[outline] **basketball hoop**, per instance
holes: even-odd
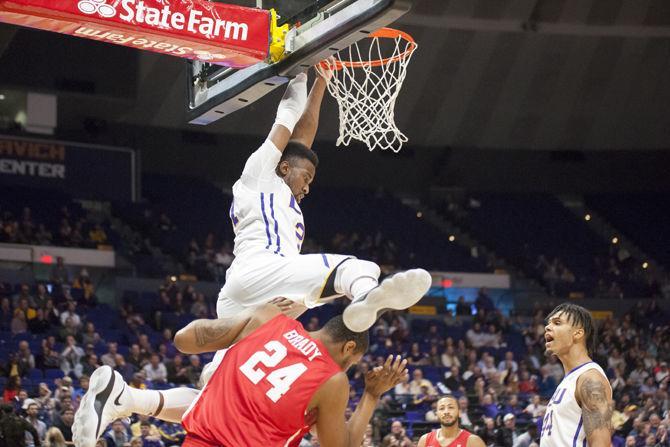
[[[334,61],[324,61],[315,67],[320,72],[329,68],[333,70],[333,76],[328,85],[329,92],[338,101],[339,117],[339,136],[336,144],[346,146],[354,139],[365,143],[370,151],[378,148],[383,150],[388,149],[398,152],[408,139],[396,126],[394,118],[395,103],[406,75],[407,66],[417,46],[413,38],[405,32],[388,28],[381,28],[360,41],[334,55]]]

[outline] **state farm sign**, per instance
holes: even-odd
[[[244,67],[263,60],[268,56],[270,16],[268,11],[209,2],[201,0],[0,0],[0,21],[102,41],[194,59],[198,59],[233,67]]]

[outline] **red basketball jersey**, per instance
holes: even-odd
[[[312,338],[300,323],[283,315],[278,315],[230,348],[193,406],[182,419],[188,435],[184,446],[221,446],[226,447],[259,446],[267,447],[297,445],[313,421],[306,420],[305,412],[313,395],[323,383],[337,373],[342,371],[330,356],[322,343]]]
[[[469,436],[470,437],[471,433],[465,430],[461,430],[460,434],[446,447],[466,447]],[[429,433],[426,440],[426,447],[442,447],[437,439],[437,434],[438,430],[434,430]]]

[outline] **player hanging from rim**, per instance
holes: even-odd
[[[382,394],[407,378],[406,361],[390,356],[383,366],[378,366],[367,374],[365,390],[355,411],[347,423],[344,418],[349,396],[349,383],[346,370],[360,360],[369,345],[368,332],[356,333],[346,328],[340,315],[331,319],[319,331],[307,332],[299,322],[284,315],[275,303],[245,310],[236,316],[210,320],[195,320],[175,335],[175,344],[182,353],[193,354],[228,349],[226,354],[197,398],[183,416],[183,424],[188,433],[184,446],[193,447],[217,446],[234,447],[247,445],[296,446],[314,423],[322,446],[360,446],[368,423]],[[127,386],[119,373],[106,366],[96,369],[91,378],[91,384],[97,384],[83,398],[78,412],[79,428],[73,432],[76,447],[92,446],[110,421],[127,416],[132,412],[146,414],[137,402],[146,402],[145,395],[161,395],[149,412],[161,419],[182,420],[182,415],[163,413],[163,394],[171,391],[139,390]]]
[[[417,447],[485,447],[483,440],[478,436],[460,428],[459,424],[460,416],[460,412],[457,398],[451,395],[448,395],[441,398],[437,401],[437,406],[436,413],[441,425],[440,429],[431,431],[420,438]]]
[[[592,316],[586,308],[570,303],[564,303],[557,306],[548,316],[545,331],[545,346],[547,355],[556,355],[567,372],[548,403],[542,426],[540,443],[542,447],[549,447],[570,445],[574,446],[607,447],[611,445],[612,426],[611,421],[613,409],[611,386],[604,371],[592,358],[596,343],[596,330]]]
[[[317,131],[322,98],[333,72],[325,70],[318,75],[308,97],[307,92],[307,74],[301,74],[291,81],[278,108],[275,122],[265,142],[248,159],[239,180],[234,185],[230,216],[235,234],[234,261],[226,273],[226,281],[218,296],[217,313],[219,317],[236,314],[246,307],[267,303],[276,296],[285,297],[303,309],[317,306],[333,298],[344,295],[352,301],[343,314],[345,325],[357,333],[366,330],[374,324],[381,309],[405,309],[416,303],[427,291],[431,283],[431,277],[425,270],[415,269],[397,274],[378,284],[380,270],[377,264],[346,255],[324,254],[301,255],[300,250],[305,237],[305,225],[299,203],[309,193],[318,165],[318,156],[311,149]]]

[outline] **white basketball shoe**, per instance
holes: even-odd
[[[127,385],[120,374],[108,366],[101,366],[94,371],[90,378],[88,391],[83,397],[77,410],[72,428],[73,440],[75,447],[95,447],[98,438],[102,436],[108,425],[116,419],[129,417],[132,413],[129,409],[132,397],[126,391]]]
[[[399,273],[385,279],[379,286],[369,291],[362,299],[355,300],[346,307],[343,313],[343,321],[348,328],[355,332],[364,332],[373,326],[382,312],[389,309],[398,310],[407,309],[419,301],[429,289],[432,283],[432,279],[429,273],[422,269],[414,269]]]

